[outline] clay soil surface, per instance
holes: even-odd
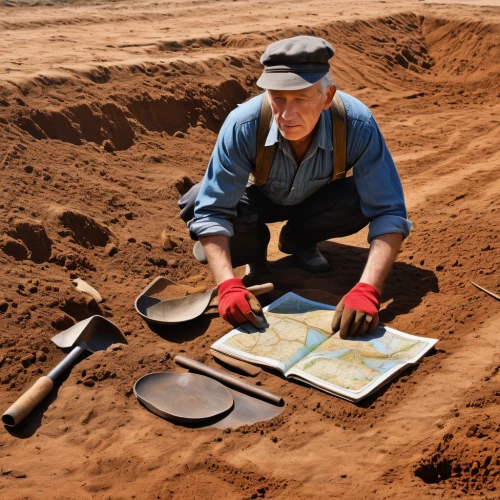
[[[101,314],[120,326],[129,344],[87,356],[62,378],[44,402],[17,428],[3,428],[0,434],[0,498],[100,498],[301,499],[322,498],[367,499],[500,497],[500,303],[471,286],[470,280],[500,294],[500,1],[449,2],[312,0],[273,3],[254,0],[117,1],[1,0],[0,9],[0,404],[2,412],[65,355],[50,340],[56,333],[93,314]],[[154,331],[134,312],[134,299],[155,276],[163,275],[179,283],[180,296],[214,285],[208,269],[193,259],[191,240],[178,216],[177,199],[202,177],[224,117],[238,104],[259,92],[255,82],[260,73],[259,57],[268,42],[301,34],[325,37],[336,47],[332,73],[339,87],[362,100],[373,111],[397,163],[405,190],[410,218],[415,225],[384,288],[381,321],[408,333],[440,339],[434,351],[372,396],[355,405],[265,371],[250,381],[282,396],[287,403],[279,418],[227,431],[178,427],[147,412],[131,392],[135,379],[154,371],[182,371],[172,360],[179,353],[222,369],[210,356],[208,347],[230,329],[212,308],[197,321]],[[367,254],[366,233],[320,244],[333,269],[319,277],[294,268],[293,260],[277,250],[278,225],[274,226],[270,252],[275,289],[269,301],[290,290],[334,305],[358,280]],[[72,285],[73,278],[83,278],[103,295],[100,305]]]

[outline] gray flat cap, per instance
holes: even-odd
[[[260,60],[264,67],[263,73],[256,84],[262,88],[272,90],[298,90],[309,87],[318,81],[330,71],[329,59],[334,55],[334,48],[324,39],[310,36],[298,36],[272,43],[266,48]]]

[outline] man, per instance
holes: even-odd
[[[249,321],[258,327],[262,326],[262,310],[257,300],[246,288],[242,280],[235,278],[233,267],[249,264],[250,277],[268,274],[267,247],[270,237],[266,223],[286,221],[279,238],[279,250],[293,255],[297,265],[311,272],[326,272],[330,264],[319,251],[316,243],[332,238],[353,234],[369,224],[369,256],[360,280],[338,303],[332,326],[344,338],[373,332],[377,326],[382,287],[403,241],[409,234],[412,224],[407,219],[403,191],[395,166],[378,126],[367,107],[352,96],[339,92],[345,111],[347,125],[346,166],[353,171],[353,176],[332,182],[333,157],[332,118],[329,109],[337,89],[329,74],[329,60],[335,52],[328,42],[317,37],[299,36],[269,44],[261,58],[264,70],[257,84],[267,92],[242,104],[228,116],[221,130],[203,181],[192,188],[180,201],[181,217],[187,222],[192,239],[198,240],[193,251],[197,259],[208,263],[218,285],[220,315],[234,326]],[[266,140],[266,146],[276,144],[269,174],[262,186],[251,182],[255,171],[260,111],[263,98],[269,100],[274,119]]]

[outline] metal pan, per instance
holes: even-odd
[[[174,359],[177,364],[190,370],[210,377],[224,384],[230,392],[234,400],[234,406],[232,411],[206,426],[220,429],[235,428],[245,425],[251,425],[258,422],[267,421],[279,415],[282,411],[284,407],[284,401],[281,397],[263,389],[253,384],[248,383],[219,370],[208,366],[184,356],[176,356]]]
[[[232,410],[234,403],[232,395],[224,385],[217,381],[202,375],[191,373],[177,373],[157,372],[146,375],[137,380],[133,390],[138,400],[149,410],[160,417],[176,422],[186,424],[200,424],[222,416]]]

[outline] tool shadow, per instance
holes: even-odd
[[[144,322],[151,331],[159,336],[163,339],[174,343],[181,344],[187,341],[191,341],[204,334],[209,328],[212,320],[219,317],[217,312],[217,308],[212,306],[203,314],[199,317],[189,321],[173,324],[163,324],[150,322],[144,319]]]

